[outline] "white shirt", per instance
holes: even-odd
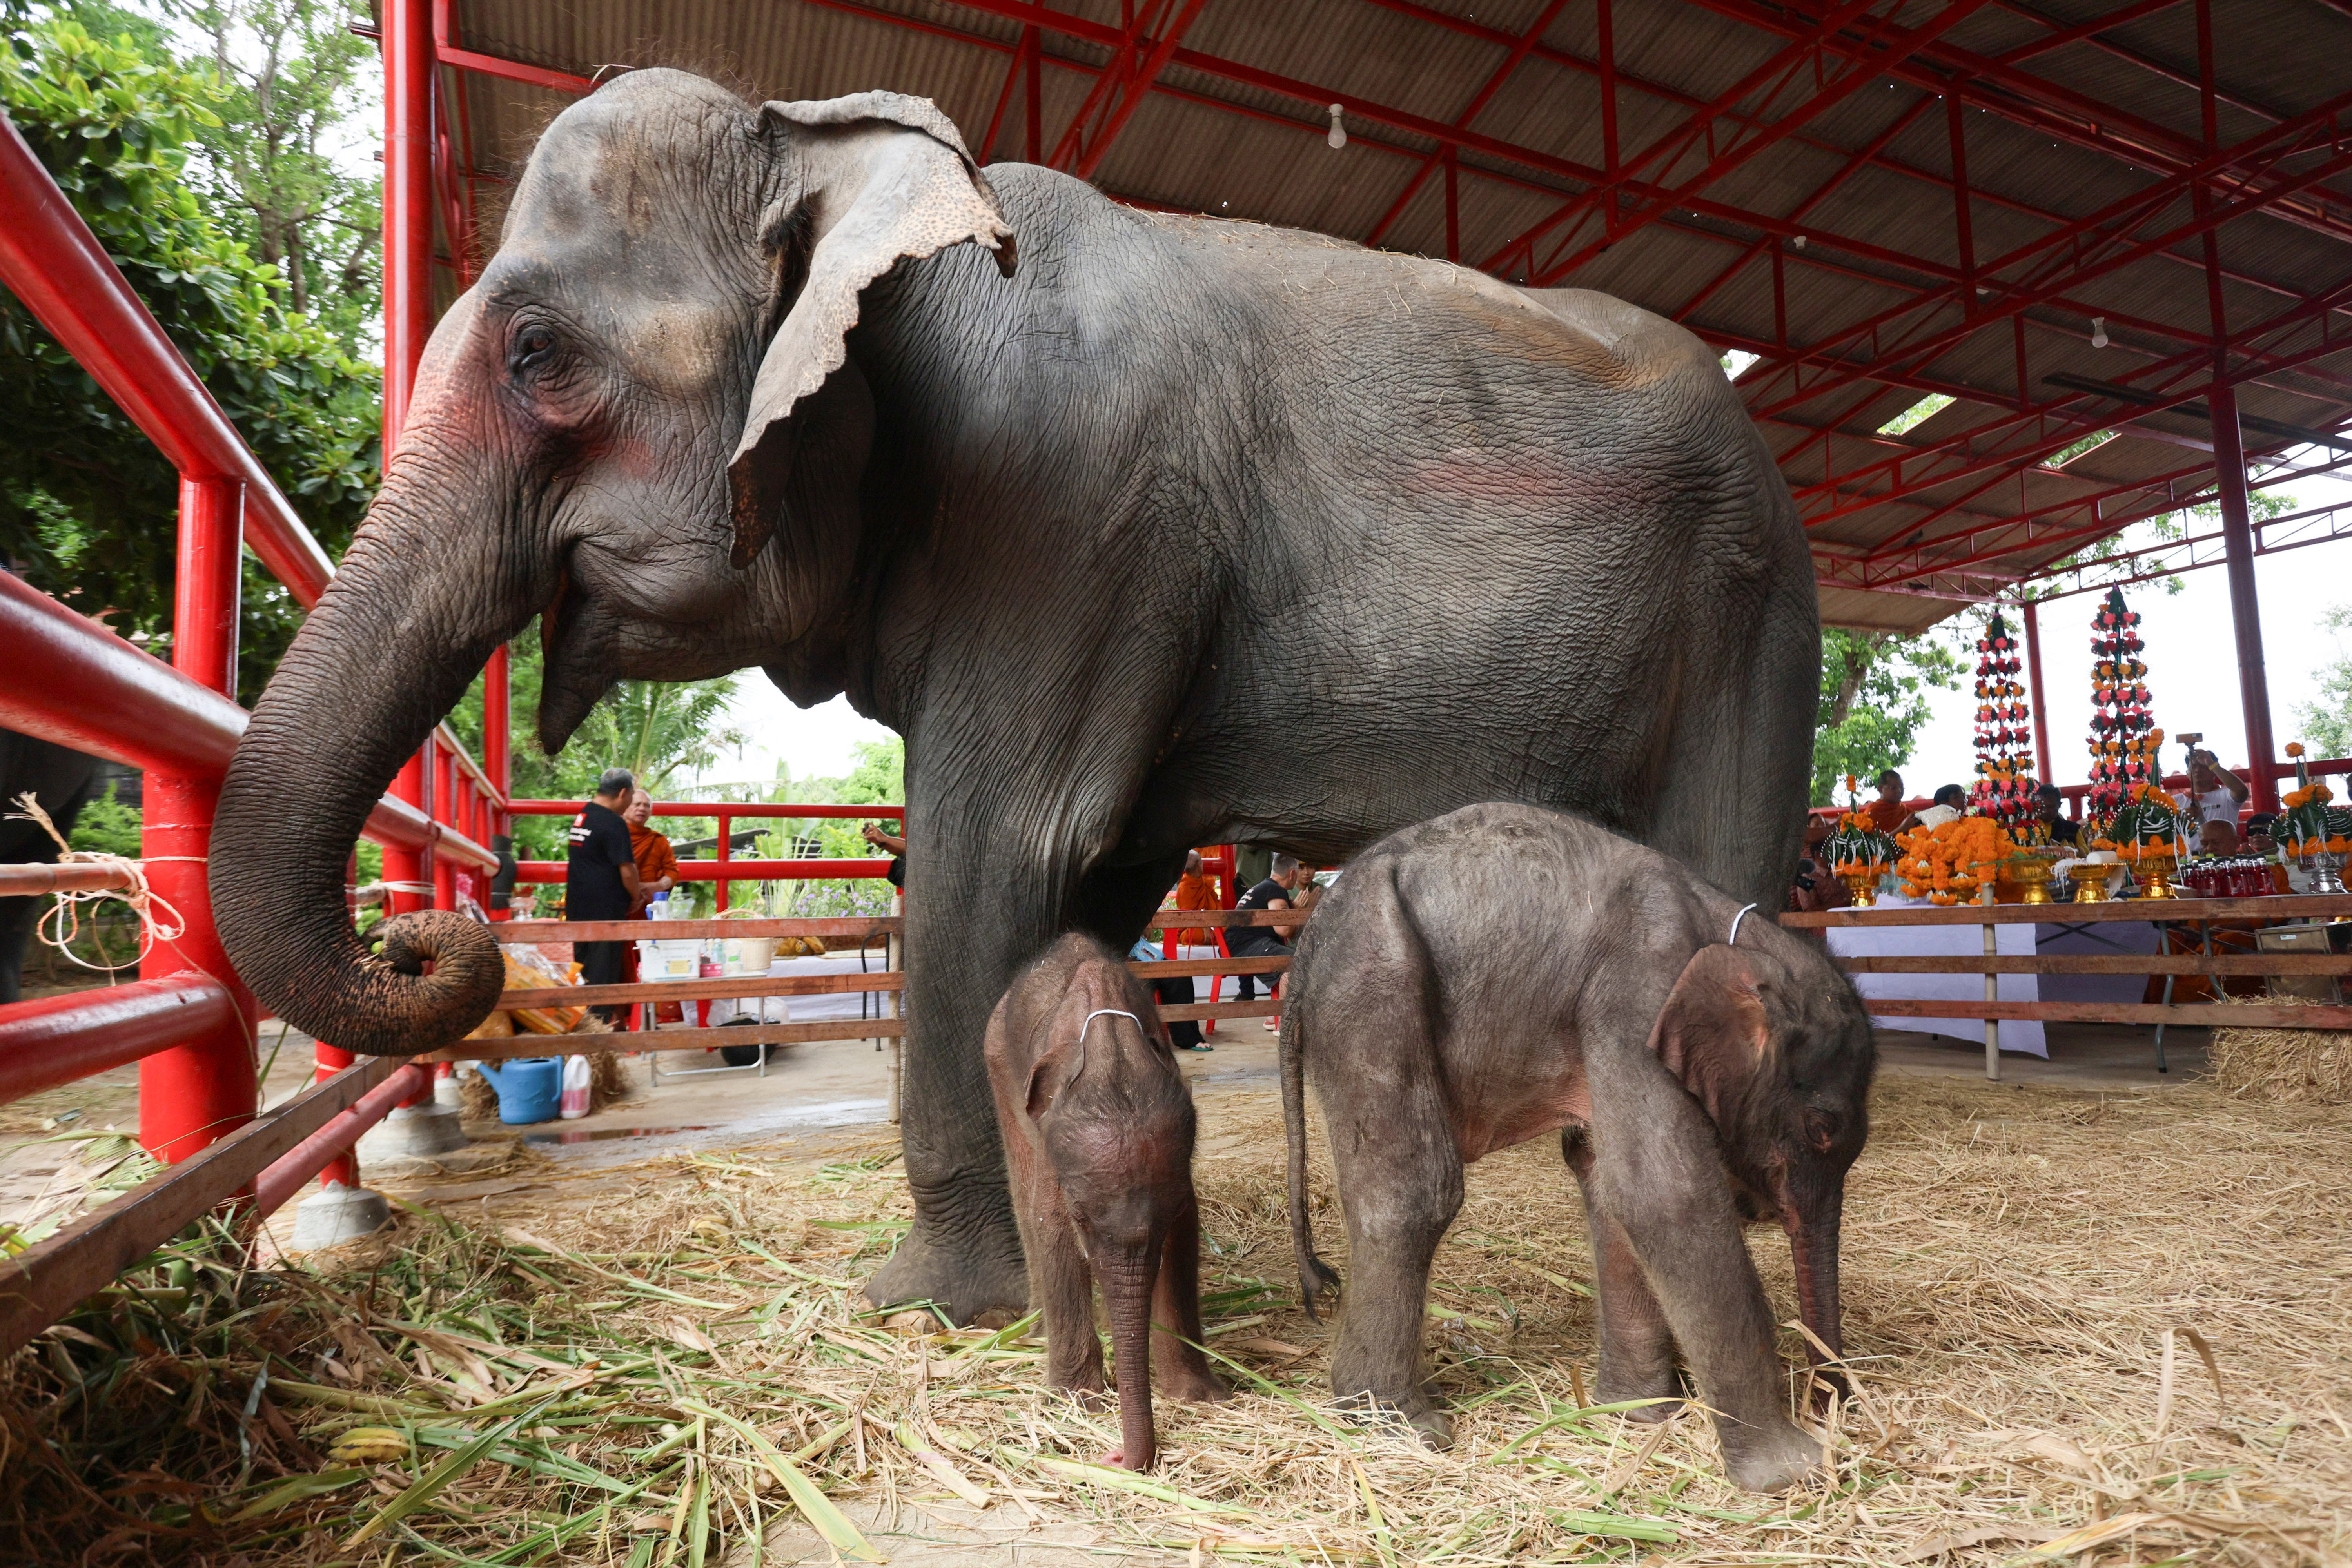
[[[2189,792],[2177,792],[2173,796],[2181,810],[2199,825],[2210,820],[2222,820],[2236,826],[2240,807],[2235,797],[2226,787],[2218,787],[2192,798]]]

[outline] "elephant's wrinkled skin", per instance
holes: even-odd
[[[1659,853],[1570,816],[1519,805],[1471,806],[1388,837],[1353,860],[1307,928],[1295,958],[1281,1042],[1294,1241],[1309,1306],[1333,1274],[1313,1253],[1305,1193],[1304,1080],[1312,1079],[1326,1121],[1349,1232],[1350,1272],[1331,1370],[1338,1394],[1399,1411],[1438,1442],[1451,1432],[1422,1383],[1422,1332],[1431,1256],[1463,1200],[1465,1163],[1557,1130],[1589,1213],[1601,1313],[1600,1401],[1659,1400],[1634,1416],[1655,1421],[1675,1409],[1677,1345],[1714,1411],[1731,1477],[1751,1489],[1780,1489],[1811,1473],[1821,1450],[1789,1421],[1772,1315],[1738,1227],[1742,1212],[1780,1218],[1793,1247],[1802,1322],[1842,1356],[1837,1268],[1843,1177],[1864,1142],[1874,1048],[1862,1003],[1821,950],[1754,910],[1734,924],[1740,904]]]
[[[984,1047],[1033,1291],[1048,1344],[1047,1386],[1088,1394],[1104,1389],[1103,1360],[1093,1312],[1093,1283],[1100,1281],[1116,1356],[1123,1446],[1104,1462],[1149,1470],[1157,1452],[1151,1404],[1155,1390],[1180,1400],[1222,1400],[1229,1393],[1204,1359],[1198,1293],[1199,1220],[1191,1169],[1196,1125],[1193,1104],[1150,994],[1113,952],[1093,938],[1075,933],[1063,938],[1013,983],[989,1020]]]
[[[929,105],[885,94],[753,110],[700,78],[651,69],[613,79],[551,122],[518,184],[497,255],[433,332],[399,449],[371,515],[257,710],[224,794],[213,858],[219,928],[244,977],[296,1026],[360,1051],[408,1051],[457,1038],[490,1005],[498,968],[478,931],[411,931],[393,957],[363,955],[342,910],[341,865],[372,800],[499,643],[544,613],[543,738],[560,743],[614,678],[698,679],[757,663],[803,704],[839,693],[907,737],[910,986],[903,1135],[918,1222],[869,1289],[877,1300],[940,1300],[961,1317],[1023,1303],[1026,1284],[980,1048],[986,1015],[1020,964],[1071,928],[1128,943],[1195,844],[1244,838],[1333,863],[1384,832],[1478,799],[1570,805],[1672,849],[1723,886],[1764,898],[1794,866],[1818,676],[1817,612],[1807,549],[1783,481],[1711,354],[1680,329],[1606,298],[1554,291],[1541,303],[1465,268],[1257,226],[1137,212],[1045,168],[998,165],[981,182]]]

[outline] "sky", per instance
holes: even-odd
[[[806,710],[797,708],[758,668],[744,670],[724,722],[743,731],[749,739],[741,752],[726,753],[688,783],[700,784],[773,780],[780,763],[789,768],[792,777],[838,776],[850,770],[857,742],[887,739],[894,731],[856,713],[843,697]]]

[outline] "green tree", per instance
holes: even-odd
[[[1822,672],[1813,755],[1812,805],[1832,805],[1845,774],[1868,782],[1887,767],[1901,767],[1909,759],[1916,737],[1928,717],[1930,690],[1958,689],[1962,672],[1960,659],[1944,641],[1928,634],[1911,637],[1825,627],[1822,635]]]
[[[625,767],[655,794],[677,773],[707,768],[725,750],[741,745],[744,734],[722,721],[740,678],[730,676],[694,682],[618,681],[594,706],[559,755],[550,756],[538,741],[536,711],[544,663],[536,626],[509,644],[509,743],[511,790],[517,799],[584,800],[607,768]],[[562,858],[564,821],[551,817],[520,817],[515,823],[516,854],[522,858]],[[451,730],[478,758],[483,737],[483,683],[479,677],[448,718]],[[691,820],[668,824],[673,837],[692,837],[698,826]]]
[[[189,169],[189,146],[222,135],[223,89],[173,61],[151,23],[100,37],[73,16],[54,16],[10,27],[0,49],[0,104],[331,556],[340,553],[362,514],[378,477],[380,376],[315,321],[289,307],[281,277],[209,210]],[[37,586],[158,650],[168,637],[174,565],[177,475],[148,439],[15,298],[0,290],[0,560]],[[240,633],[239,697],[255,698],[301,618],[290,596],[248,559]]]
[[[859,742],[853,748],[853,764],[847,774],[793,780],[782,763],[768,799],[773,804],[905,805],[904,740],[894,735],[885,740]],[[864,878],[761,884],[760,902],[774,915],[804,918],[887,914],[895,889],[887,882]],[[866,858],[877,853],[862,837],[862,820],[824,817],[776,820],[756,851],[763,858]]]
[[[380,317],[381,178],[354,176],[333,154],[361,129],[356,119],[373,108],[376,50],[351,26],[370,18],[368,7],[347,0],[161,0],[168,13],[207,39],[220,132],[196,149],[194,168],[208,189],[206,205],[263,262],[278,269],[290,310],[310,314],[334,333],[348,352],[357,352]]]
[[[2321,619],[2324,628],[2337,636],[2337,657],[2320,670],[2317,701],[2299,706],[2300,738],[2315,758],[2336,758],[2352,755],[2352,657],[2346,654],[2341,634],[2352,629],[2352,605],[2331,607]]]

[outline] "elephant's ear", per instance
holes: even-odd
[[[1686,963],[1654,1025],[1649,1047],[1719,1122],[1724,1103],[1755,1075],[1769,1047],[1769,1018],[1764,994],[1769,984],[1755,952],[1717,942],[1699,949]]]
[[[761,111],[762,132],[779,135],[782,154],[802,163],[793,196],[765,216],[762,238],[782,247],[804,235],[810,248],[799,290],[770,343],[757,375],[744,427],[730,466],[736,534],[731,561],[739,569],[748,564],[771,534],[790,460],[790,416],[846,360],[845,333],[858,320],[860,292],[905,258],[926,258],[959,242],[972,241],[994,252],[1000,271],[1009,278],[1015,265],[1015,243],[989,183],[968,153],[954,124],[928,100],[872,90],[834,100],[766,103]]]
[[[1026,1087],[1025,1109],[1033,1125],[1051,1106],[1056,1098],[1083,1072],[1086,1062],[1086,1044],[1082,1035],[1075,1039],[1059,1043],[1035,1061]]]

